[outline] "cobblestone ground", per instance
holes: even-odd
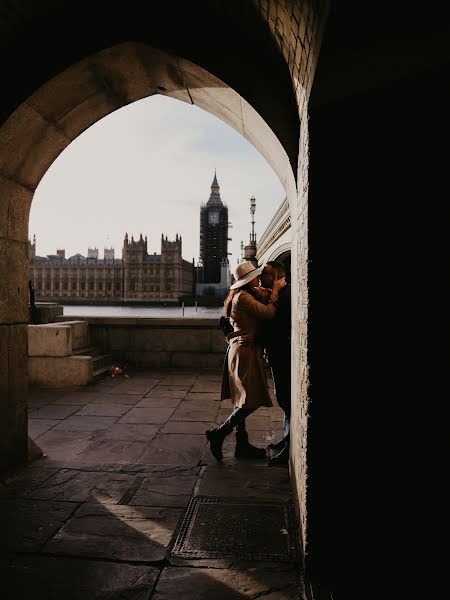
[[[200,495],[283,502],[291,500],[288,467],[267,467],[267,460],[239,460],[234,457],[234,435],[229,436],[224,445],[224,461],[219,465],[211,455],[204,432],[230,414],[230,401],[220,401],[221,372],[214,370],[179,370],[141,371],[129,374],[129,378],[105,379],[92,386],[68,390],[31,390],[29,400],[29,434],[46,455],[0,486],[0,570],[7,599],[63,599],[90,600],[94,598],[146,600],[236,599],[296,600],[302,597],[300,563],[282,562],[182,559],[170,554],[186,508],[193,495]],[[261,408],[247,420],[250,442],[263,447],[281,436],[283,412],[275,403],[273,408]]]

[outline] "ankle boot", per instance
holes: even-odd
[[[289,446],[285,445],[281,451],[277,454],[273,456],[269,459],[269,466],[274,466],[285,465],[289,464]]]
[[[266,455],[266,450],[263,448],[259,448],[252,445],[248,442],[248,433],[245,431],[236,431],[236,440],[235,457],[240,458],[264,458]]]
[[[226,436],[232,431],[233,427],[229,423],[225,422],[219,427],[206,431],[206,436],[210,444],[210,448],[211,452],[218,462],[221,462],[223,458],[222,448],[223,442]]]

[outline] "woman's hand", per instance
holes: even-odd
[[[286,286],[286,281],[284,276],[280,278],[279,278],[274,281],[272,289],[272,293],[273,295],[277,295],[280,289]]]

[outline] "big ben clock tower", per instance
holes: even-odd
[[[224,265],[228,265],[228,208],[223,203],[220,196],[220,189],[215,172],[211,187],[211,191],[209,199],[205,205],[201,206],[200,213],[200,258],[202,262],[203,270],[203,282],[219,284],[221,281],[221,269]]]

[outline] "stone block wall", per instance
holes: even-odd
[[[195,367],[200,368],[222,368],[226,347],[226,341],[222,332],[218,327],[216,319],[190,319],[186,318],[164,319],[144,318],[140,319],[126,318],[86,317],[89,327],[91,343],[102,348],[102,350],[112,355],[115,360],[139,368]]]

